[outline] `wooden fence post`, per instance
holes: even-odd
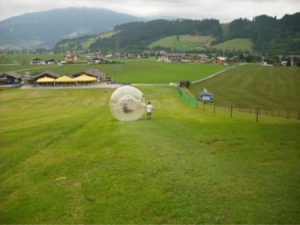
[[[232,104],[230,108],[231,112],[230,114],[232,118],[233,110],[233,106]]]
[[[258,122],[259,108],[257,106],[256,113],[256,122]]]

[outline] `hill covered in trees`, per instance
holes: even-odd
[[[192,35],[209,35],[215,38],[211,45],[215,45],[222,42],[238,38],[247,38],[253,42],[252,50],[263,53],[286,54],[300,54],[300,13],[296,13],[292,15],[285,15],[283,18],[279,19],[265,15],[258,16],[251,20],[239,18],[228,24],[221,24],[217,19],[191,20],[186,19],[170,20],[155,20],[147,22],[132,22],[114,27],[114,35],[102,38],[95,38],[87,48],[92,50],[117,51],[121,50],[128,51],[135,51],[146,50],[151,43],[163,38],[174,35],[181,35],[185,34]],[[78,50],[82,49],[82,42],[85,38],[79,39],[67,39],[60,42],[56,45],[55,50],[59,51],[66,50]],[[167,49],[157,45],[156,49]],[[59,47],[68,45],[69,49]],[[86,37],[90,39],[91,37]]]

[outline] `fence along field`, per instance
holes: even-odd
[[[285,110],[287,111],[281,110],[270,110],[258,108],[250,108],[240,107],[232,105],[228,105],[219,103],[212,103],[204,104],[203,102],[202,106],[203,110],[209,110],[213,112],[214,113],[216,113],[218,109],[222,110],[223,112],[225,111],[223,110],[228,111],[228,116],[229,114],[231,118],[232,117],[237,113],[242,113],[253,114],[256,121],[257,122],[263,117],[265,116],[270,117],[276,117],[290,119],[295,119],[300,120],[300,109],[299,111],[291,110]]]
[[[231,105],[219,103],[212,103],[198,102],[198,100],[193,96],[191,96],[191,94],[188,90],[177,87],[176,89],[178,93],[181,98],[185,103],[193,108],[201,108],[201,104],[204,111],[210,111],[214,113],[215,115],[216,111],[222,110],[222,114],[224,111],[228,111],[228,112],[231,118],[232,117],[237,113],[242,113],[253,114],[257,123],[259,119],[264,116],[274,117],[278,117],[290,119],[296,119],[300,120],[300,109],[299,111],[291,110],[270,110],[259,108],[255,108],[239,107],[231,104]]]

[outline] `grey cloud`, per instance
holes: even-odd
[[[56,1],[55,4],[49,0],[0,0],[0,20],[13,16],[19,15],[24,13],[38,11],[43,11],[55,8],[76,7],[90,7],[105,8],[120,12],[142,17],[154,16],[157,17],[170,17],[199,19],[208,18],[216,18],[224,22],[228,22],[236,18],[242,17],[252,19],[255,15],[265,14],[280,17],[287,13],[290,14],[300,11],[300,0],[64,0]]]

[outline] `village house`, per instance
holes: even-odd
[[[193,62],[196,63],[204,63],[208,62],[208,56],[204,54],[197,54],[199,55],[195,55],[193,58]]]
[[[127,59],[140,59],[141,57],[141,55],[140,54],[128,53],[127,55]]]
[[[50,71],[46,71],[44,72],[43,72],[35,76],[33,80],[35,83],[38,79],[43,78],[48,78],[57,79],[59,76],[60,75],[55,72]]]
[[[108,61],[105,58],[104,54],[100,53],[102,52],[96,52],[98,53],[94,53],[87,55],[88,64],[104,64]]]
[[[55,63],[57,62],[53,59],[47,59],[49,60],[45,60],[45,63],[49,65],[57,64]]]
[[[3,85],[20,84],[22,82],[21,75],[17,73],[12,71],[13,72],[6,72],[0,73],[0,84]]]
[[[208,56],[204,54],[202,54],[186,56],[183,54],[173,53],[169,53],[161,52],[158,57],[158,61],[167,62],[175,62],[192,63],[206,63],[208,60]]]
[[[47,63],[42,59],[40,58],[33,58],[30,62],[31,65],[43,65]]]
[[[213,59],[213,63],[215,64],[222,65],[226,64],[227,58],[225,57],[216,57]]]
[[[78,63],[80,56],[75,54],[68,54],[64,56],[64,62],[68,64],[73,64]]]
[[[206,63],[208,60],[208,56],[207,56],[203,54],[199,55],[184,56],[182,57],[181,62],[190,63]]]
[[[160,53],[157,60],[163,62],[181,62],[183,57],[183,54],[173,53],[166,53],[162,52],[164,53]]]
[[[261,65],[264,66],[273,66],[274,65],[274,61],[267,57],[262,57],[262,60]]]

